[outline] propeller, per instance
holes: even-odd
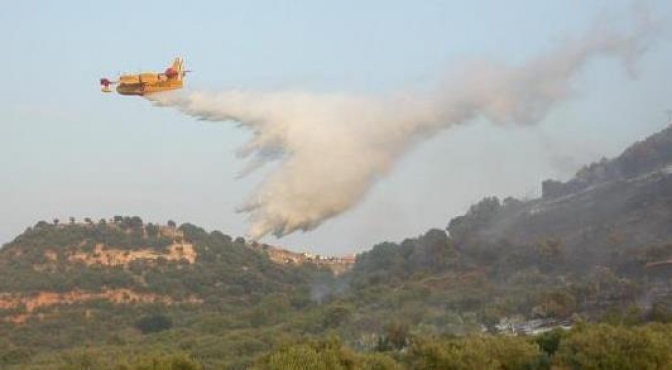
[[[117,81],[112,81],[107,78],[103,77],[104,78],[100,78],[100,84],[106,87],[108,87],[117,83]]]

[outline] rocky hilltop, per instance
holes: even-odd
[[[58,318],[58,312],[67,308],[89,316],[103,303],[126,307],[131,311],[137,307],[196,305],[218,304],[224,301],[244,302],[261,293],[293,290],[292,282],[301,281],[302,267],[342,273],[350,268],[354,261],[337,258],[314,258],[308,255],[230,237],[219,232],[209,233],[193,225],[185,224],[180,227],[145,223],[138,217],[118,217],[108,220],[62,223],[41,221],[0,249],[0,321],[21,324],[31,320],[44,320],[49,317]]]

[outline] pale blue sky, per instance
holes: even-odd
[[[235,156],[235,150],[247,140],[249,133],[229,124],[199,122],[168,109],[154,108],[144,99],[100,94],[97,82],[101,76],[115,77],[118,73],[165,68],[174,55],[182,55],[193,72],[187,83],[191,89],[291,89],[382,94],[401,89],[426,87],[462,60],[477,56],[516,64],[553,46],[559,39],[582,34],[594,20],[606,15],[617,28],[626,28],[630,2],[609,0],[523,1],[268,1],[107,1],[24,1],[5,4],[0,15],[2,46],[0,96],[0,244],[39,220],[72,216],[97,218],[119,215],[138,215],[149,221],[191,222],[233,235],[245,234],[245,216],[233,212],[259,182],[263,172],[242,180],[234,179],[243,164]],[[368,248],[375,242],[416,235],[431,227],[441,227],[484,195],[537,196],[540,181],[548,177],[568,178],[582,163],[618,153],[632,142],[665,126],[664,109],[672,106],[672,43],[665,28],[661,39],[637,64],[638,79],[630,79],[619,64],[609,60],[592,61],[575,80],[575,97],[558,107],[537,127],[503,128],[479,122],[442,133],[412,152],[388,178],[375,185],[366,202],[308,234],[296,234],[271,243],[322,253],[348,253]],[[672,18],[672,1],[649,1],[652,15],[666,25]]]

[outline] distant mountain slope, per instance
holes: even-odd
[[[500,203],[497,199],[489,198],[473,206],[466,215],[452,219],[448,227],[452,238],[464,249],[494,247],[498,245],[524,245],[533,246],[551,240],[562,248],[572,264],[578,268],[606,263],[607,259],[639,249],[672,241],[672,126],[633,145],[615,159],[601,161],[582,168],[573,178],[565,183],[547,179],[543,184],[543,197],[523,202],[509,197]]]
[[[672,125],[643,140],[635,143],[628,148],[619,156],[611,160],[603,159],[599,162],[588,165],[578,171],[575,177],[564,183],[551,180],[545,181],[542,185],[544,198],[561,196],[573,193],[602,183],[634,178],[660,171],[669,173],[672,169]]]

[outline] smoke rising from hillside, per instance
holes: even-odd
[[[583,37],[564,42],[517,67],[486,61],[471,62],[456,70],[435,91],[416,94],[406,93],[383,97],[342,94],[318,94],[296,91],[273,92],[227,91],[217,93],[197,92],[158,95],[151,98],[158,105],[174,107],[186,114],[210,121],[236,121],[253,132],[253,138],[239,151],[241,156],[250,159],[244,174],[273,161],[277,162],[268,176],[238,211],[248,213],[251,223],[249,235],[256,239],[271,233],[279,237],[300,230],[306,231],[316,228],[323,222],[348,210],[362,201],[374,183],[391,172],[400,158],[414,146],[440,131],[481,117],[501,124],[533,124],[540,121],[554,105],[569,97],[572,78],[591,59],[602,56],[620,58],[631,71],[633,63],[649,43],[651,34],[648,19],[643,15],[635,32],[623,35],[597,26]]]

